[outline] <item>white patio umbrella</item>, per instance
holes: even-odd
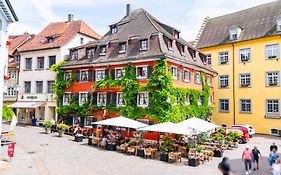
[[[190,130],[186,128],[187,129],[177,127],[177,124],[170,122],[164,122],[166,123],[162,123],[149,126],[141,128],[140,128],[137,130],[144,131],[149,131],[168,133],[181,134],[188,135],[190,134]]]
[[[196,131],[198,133],[203,132],[207,132],[216,128],[221,127],[210,122],[200,119],[196,117],[193,117],[176,124],[178,128],[185,129],[183,128],[187,128],[189,129],[194,131],[192,132]]]

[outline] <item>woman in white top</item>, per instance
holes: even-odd
[[[275,160],[277,161],[272,165],[272,174],[275,175],[281,175],[281,160],[279,159]]]

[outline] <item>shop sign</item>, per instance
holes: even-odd
[[[265,115],[265,118],[268,119],[281,119],[281,115]]]
[[[37,99],[39,97],[35,96],[28,96],[25,98],[30,99]]]

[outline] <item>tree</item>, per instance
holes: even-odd
[[[3,120],[8,121],[10,121],[15,114],[12,109],[8,107],[5,105],[3,105],[3,113],[2,111]]]

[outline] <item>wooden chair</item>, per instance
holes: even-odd
[[[129,144],[124,143],[126,144],[121,144],[120,147],[120,151],[126,153],[128,145]]]
[[[134,155],[136,151],[136,148],[133,146],[127,148],[127,153]]]
[[[152,158],[152,149],[150,148],[145,148],[144,150],[144,154],[146,158],[150,158],[148,157]]]
[[[168,155],[168,159],[169,163],[171,160],[172,162],[175,161],[176,163],[176,156],[173,152],[169,152]]]

